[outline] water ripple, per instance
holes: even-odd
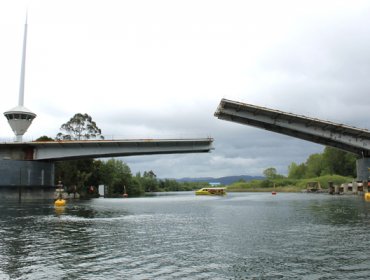
[[[368,220],[370,207],[361,200],[350,198],[333,199],[325,195],[310,196],[290,194],[275,197],[265,194],[242,194],[220,198],[202,198],[191,196],[165,196],[140,199],[118,200],[103,199],[71,204],[58,212],[47,204],[34,204],[0,205],[0,279],[203,279],[368,279],[370,275],[370,263],[367,257],[368,235],[370,224]]]

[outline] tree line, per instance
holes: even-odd
[[[276,168],[272,167],[267,168],[263,172],[265,179],[259,180],[255,180],[247,182],[243,181],[236,182],[229,186],[228,190],[240,191],[263,190],[272,189],[282,191],[298,191],[304,189],[311,182],[319,182],[326,189],[330,182],[339,185],[346,182],[351,181],[356,177],[356,155],[331,147],[325,147],[322,153],[311,154],[304,163],[296,164],[298,163],[292,162],[288,167],[288,175],[286,176],[278,174]]]
[[[331,147],[326,146],[323,152],[310,155],[304,163],[296,164],[298,163],[292,162],[288,167],[288,177],[278,174],[276,168],[272,167],[268,168],[263,171],[264,176],[268,179],[281,179],[285,178],[294,179],[305,179],[312,178],[329,175],[338,175],[346,177],[356,177],[356,162],[357,158],[354,154]]]
[[[56,163],[55,174],[56,181],[61,181],[67,188],[67,192],[77,192],[83,197],[94,197],[98,196],[98,185],[106,185],[105,197],[121,197],[125,192],[130,196],[140,196],[147,192],[178,191],[190,191],[209,184],[207,183],[177,182],[175,179],[158,179],[152,170],[137,173],[133,175],[128,165],[120,160],[112,158],[108,160],[101,160],[91,159],[64,161]]]
[[[326,146],[322,153],[313,154],[309,156],[305,163],[297,164],[293,162],[289,165],[288,170],[288,178],[297,179],[301,179],[310,178],[328,175],[338,175],[355,178],[356,176],[356,162],[357,158],[355,154],[344,151],[331,147]]]

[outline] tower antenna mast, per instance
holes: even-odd
[[[27,36],[28,17],[28,11],[26,14],[26,18],[24,30],[23,47],[22,57],[21,70],[20,81],[19,96],[19,100],[18,104],[19,106],[23,106],[24,104],[24,93],[25,75],[25,68],[26,54]]]
[[[26,52],[27,35],[28,19],[28,11],[26,14],[26,18],[24,31],[23,46],[22,58],[21,69],[20,81],[19,94],[18,106],[4,113],[5,117],[7,118],[8,122],[16,136],[16,142],[22,142],[22,138],[24,134],[27,130],[36,116],[36,114],[31,111],[24,106],[24,98],[25,76]]]

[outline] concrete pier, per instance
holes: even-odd
[[[55,190],[54,183],[54,164],[50,162],[23,161],[21,160],[0,160],[0,199],[15,199],[19,200],[36,199],[52,199]]]

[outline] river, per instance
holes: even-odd
[[[327,194],[278,193],[275,197],[269,193],[230,193],[224,197],[195,196],[192,192],[162,194],[150,197],[119,199],[97,199],[69,202],[64,209],[55,209],[50,201],[32,202],[0,201],[0,279],[234,279],[370,279],[370,202],[365,202],[360,196],[331,196]]]

